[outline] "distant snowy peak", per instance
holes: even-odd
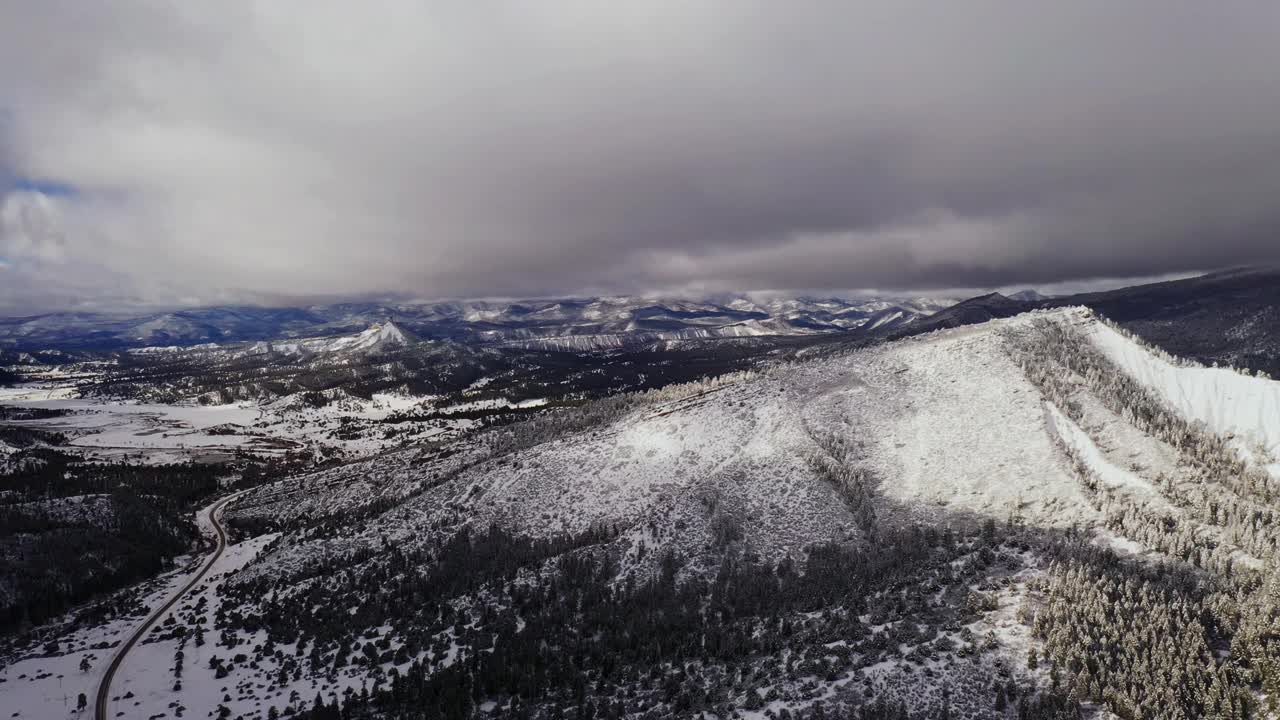
[[[938,297],[919,297],[906,300],[898,301],[896,305],[920,315],[930,315],[944,310],[961,302],[964,298]]]
[[[401,347],[411,344],[416,338],[389,320],[384,323],[376,324],[356,336],[354,349],[368,350]]]
[[[257,342],[247,349],[248,354],[277,353],[289,355],[304,354],[366,354],[399,349],[415,344],[419,339],[393,322],[389,321],[375,323],[357,334],[335,337],[307,338],[283,342]]]
[[[305,340],[299,343],[307,350],[314,352],[347,353],[368,353],[399,349],[413,344],[418,339],[392,321],[388,320],[371,325],[360,333],[331,339]]]
[[[725,303],[725,307],[739,312],[758,313],[765,313],[766,309],[750,299],[743,297],[736,297]]]
[[[1048,296],[1042,294],[1034,289],[1025,289],[1021,291],[1013,293],[1007,296],[1010,299],[1019,301],[1032,302],[1048,299]]]
[[[868,330],[880,330],[900,328],[911,324],[921,319],[922,315],[897,307],[891,306],[869,317],[861,327]]]

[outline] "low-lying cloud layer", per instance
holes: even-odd
[[[618,4],[567,0],[537,3],[139,2],[89,3],[49,0],[0,8],[0,184],[0,308],[34,309],[66,300],[221,301],[258,296],[398,292],[427,296],[678,289],[973,287],[1166,273],[1280,259],[1280,5],[1251,2],[824,2],[697,1]]]

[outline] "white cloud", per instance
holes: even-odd
[[[65,260],[67,249],[62,214],[56,199],[38,192],[28,191],[14,191],[0,198],[0,255],[13,261],[58,262]]]

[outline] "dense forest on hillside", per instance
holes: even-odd
[[[166,568],[173,557],[196,549],[201,539],[193,521],[194,510],[231,489],[250,486],[286,472],[285,468],[261,463],[171,464],[152,465],[85,462],[56,448],[31,448],[0,477],[0,632],[20,630],[56,616],[76,604],[152,576]],[[0,427],[0,433],[30,433],[26,428]]]
[[[104,376],[82,386],[89,395],[146,399],[155,402],[190,400],[216,404],[278,398],[294,394],[320,406],[341,397],[369,398],[376,393],[400,393],[419,396],[438,396],[443,403],[501,397],[514,402],[527,399],[582,399],[663,387],[754,365],[773,352],[788,349],[794,343],[765,339],[756,344],[694,343],[678,348],[634,348],[605,352],[582,352],[473,347],[450,342],[428,343],[358,355],[299,355],[194,349],[175,353],[119,354]],[[471,387],[483,378],[483,390]]]
[[[992,580],[1021,567],[1020,554],[1030,535],[988,523],[972,534],[921,527],[880,532],[874,552],[841,545],[813,546],[804,558],[765,563],[726,536],[718,567],[700,569],[669,553],[662,556],[654,573],[614,581],[620,572],[610,530],[539,542],[491,528],[481,533],[464,532],[428,556],[391,552],[385,561],[357,568],[315,567],[309,573],[320,579],[300,596],[268,581],[239,585],[231,596],[237,606],[257,609],[225,613],[218,627],[238,631],[266,630],[268,642],[243,653],[239,661],[274,665],[281,681],[304,674],[333,678],[346,666],[413,661],[402,671],[393,670],[366,691],[312,701],[305,718],[469,718],[485,698],[515,718],[692,717],[703,711],[733,718],[733,708],[760,709],[779,696],[820,698],[825,684],[847,678],[849,669],[895,660],[905,645],[907,663],[931,678],[941,672],[953,690],[927,689],[933,717],[992,717],[995,709],[1026,718],[1076,718],[1067,696],[1039,690],[1025,673],[987,654],[995,643],[966,629],[991,604]],[[886,688],[857,680],[795,717],[903,717],[900,705],[873,701]],[[358,628],[375,628],[392,615],[398,618],[390,634]],[[966,589],[970,582],[989,588],[986,592]]]
[[[193,465],[151,466],[81,463],[57,451],[48,451],[0,479],[0,575],[4,580],[3,605],[0,609],[0,629],[15,629],[45,621],[77,603],[153,575],[162,570],[169,559],[193,548],[199,536],[191,519],[191,509],[218,492],[220,478],[228,477],[226,467]]]

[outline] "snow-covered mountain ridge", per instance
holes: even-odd
[[[1073,334],[1154,394],[1166,390],[1146,368],[1163,360],[1079,308],[1034,313],[930,334],[839,357],[792,365],[711,386],[674,389],[603,412],[606,418],[581,430],[535,427],[485,438],[456,456],[435,459],[414,451],[265,488],[239,505],[241,521],[284,523],[283,528],[327,522],[382,497],[396,502],[363,532],[319,543],[291,533],[244,571],[243,580],[292,577],[319,553],[358,556],[386,542],[401,549],[435,547],[461,529],[495,525],[518,535],[550,538],[605,527],[622,528],[612,545],[620,555],[622,577],[651,567],[657,547],[689,559],[692,568],[713,566],[725,535],[767,558],[801,557],[817,543],[866,543],[872,527],[976,527],[986,519],[1016,522],[1051,533],[1083,527],[1094,542],[1143,561],[1186,560],[1186,550],[1156,534],[1181,526],[1206,563],[1231,562],[1257,568],[1274,556],[1268,545],[1237,533],[1225,515],[1212,518],[1180,508],[1187,489],[1208,481],[1179,447],[1132,425],[1107,386],[1081,375],[1062,407],[1035,383],[1019,347],[1035,347],[1049,329]],[[1267,432],[1268,425],[1243,395],[1228,395],[1216,407],[1211,432]],[[910,682],[899,659],[865,677],[875,686],[905,692]],[[1020,560],[1021,573],[1053,582],[1046,558]],[[1247,492],[1215,488],[1224,506],[1257,502]],[[1009,603],[1037,603],[1030,586],[1017,585]],[[1026,653],[1012,626],[1007,654]],[[1277,383],[1231,374],[1272,393]],[[1183,382],[1198,385],[1204,379],[1192,374]],[[1184,410],[1171,395],[1169,411]]]
[[[416,337],[401,328],[391,321],[373,323],[366,329],[353,335],[304,339],[293,342],[261,342],[253,345],[248,352],[296,354],[309,353],[370,353],[405,347],[417,341]]]

